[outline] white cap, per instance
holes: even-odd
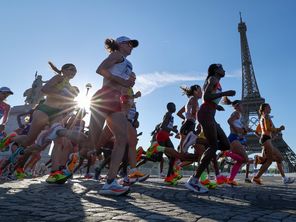
[[[130,42],[132,44],[133,48],[136,48],[139,44],[138,40],[131,39],[125,36],[120,36],[122,37],[118,37],[116,40],[117,43]]]
[[[0,92],[5,92],[10,94],[14,94],[13,93],[10,89],[11,88],[5,87],[1,87],[0,90]]]

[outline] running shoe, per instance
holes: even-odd
[[[71,153],[69,156],[69,158],[66,164],[66,167],[69,172],[73,173],[74,170],[77,162],[78,162],[79,158],[79,154],[77,153]]]
[[[174,173],[175,175],[177,180],[181,180],[183,177],[182,172],[182,168],[180,166],[176,165],[175,165],[174,169]]]
[[[33,171],[26,171],[25,174],[26,179],[27,178],[31,178],[36,177],[36,174],[34,173],[31,172]]]
[[[203,181],[204,181],[208,180],[209,182],[208,175],[204,170],[200,176],[200,181],[203,185]],[[206,183],[206,182],[205,181],[205,183]]]
[[[199,193],[207,193],[208,191],[208,189],[202,185],[198,179],[192,176],[191,176],[185,184],[185,187],[194,192]]]
[[[87,174],[85,174],[84,177],[86,179],[92,179],[93,177],[93,175],[89,173]]]
[[[143,182],[148,179],[150,175],[148,174],[141,173],[139,170],[136,170],[136,171],[128,175],[128,178],[133,182],[139,181],[137,182]]]
[[[227,177],[226,177],[223,175],[219,175],[217,176],[216,177],[216,183],[219,185],[223,184],[227,182]]]
[[[2,139],[0,141],[0,152],[3,148],[4,149],[12,142],[12,138],[16,136],[17,135],[14,131],[13,133],[11,133]]]
[[[109,195],[118,196],[127,194],[130,190],[129,186],[123,186],[119,184],[118,183],[116,179],[114,179],[112,183],[108,184],[107,182],[104,184],[102,188],[99,192],[99,194],[104,195]]]
[[[228,178],[227,180],[227,184],[233,186],[238,186],[239,185],[237,181],[233,180],[232,180]]]
[[[59,170],[52,172],[46,180],[47,183],[52,184],[63,184],[67,181],[68,177],[69,176],[65,175],[63,171]]]
[[[211,181],[208,179],[207,179],[203,181],[200,180],[200,182],[201,184],[209,189],[215,189],[217,187],[217,183],[213,181]]]
[[[17,168],[15,172],[15,175],[18,180],[21,180],[25,178],[26,176],[26,175],[23,168]]]
[[[146,153],[146,157],[151,158],[152,155],[157,153],[160,152],[164,152],[165,147],[161,146],[156,142],[157,143],[153,143],[148,149]]]
[[[208,178],[204,180],[200,180],[200,183],[205,186],[209,184],[211,182]]]
[[[54,123],[51,127],[48,132],[47,139],[51,140],[55,140],[58,136],[57,134],[58,130],[64,129],[64,127],[60,124],[62,123]]]
[[[252,178],[252,182],[258,184],[259,185],[263,185],[262,180],[260,178],[254,177]]]
[[[295,179],[296,178],[286,177],[283,179],[283,184],[285,185],[294,183]]]
[[[251,179],[247,178],[245,178],[245,183],[252,183]]]
[[[172,175],[165,177],[165,178],[164,180],[165,184],[169,185],[173,185],[174,186],[178,184],[178,182],[177,175],[173,174]]]
[[[207,173],[203,172],[200,177],[200,182],[201,184],[209,189],[215,189],[217,187],[217,183],[214,182],[209,180]]]
[[[136,183],[136,181],[132,182],[128,177],[126,177],[119,179],[118,182],[120,185],[125,186],[130,186]]]

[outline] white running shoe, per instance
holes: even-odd
[[[208,189],[201,184],[198,179],[192,176],[191,176],[185,184],[185,187],[194,192],[199,193],[207,193],[208,191]]]
[[[296,178],[286,177],[283,179],[283,182],[285,185],[294,183],[295,179]]]
[[[117,196],[127,194],[130,190],[129,186],[123,186],[119,184],[118,183],[116,179],[114,179],[112,183],[108,184],[107,182],[104,184],[102,188],[99,192],[99,194],[104,195],[110,195]]]
[[[64,127],[59,123],[54,123],[51,127],[48,132],[47,139],[52,140],[54,140],[58,137],[57,132],[59,130],[64,129]]]

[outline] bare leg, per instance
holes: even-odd
[[[33,114],[33,118],[30,129],[28,133],[28,135],[22,135],[14,137],[13,140],[15,142],[22,146],[26,146],[25,147],[33,144],[39,134],[49,122],[49,120],[48,116],[44,113],[38,110],[35,110]]]
[[[109,181],[115,179],[118,171],[119,166],[123,158],[125,147],[128,141],[127,140],[127,120],[123,112],[116,112],[107,117],[107,124],[115,138],[115,140],[113,150],[111,156],[111,160],[110,167],[108,172],[107,177]]]
[[[272,148],[273,160],[276,161],[277,165],[277,167],[282,177],[284,178],[285,176],[283,165],[282,163],[283,159],[283,158],[281,154],[277,148],[273,147]]]
[[[266,160],[259,170],[256,176],[254,177],[256,178],[260,178],[264,172],[268,169],[272,162],[273,161],[272,148],[271,140],[270,139],[266,141],[263,145],[265,147],[263,147],[266,159]]]

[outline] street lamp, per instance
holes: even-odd
[[[86,87],[87,91],[86,92],[86,96],[87,96],[90,89],[91,87],[92,89],[92,87],[91,83],[87,83],[85,87]]]

